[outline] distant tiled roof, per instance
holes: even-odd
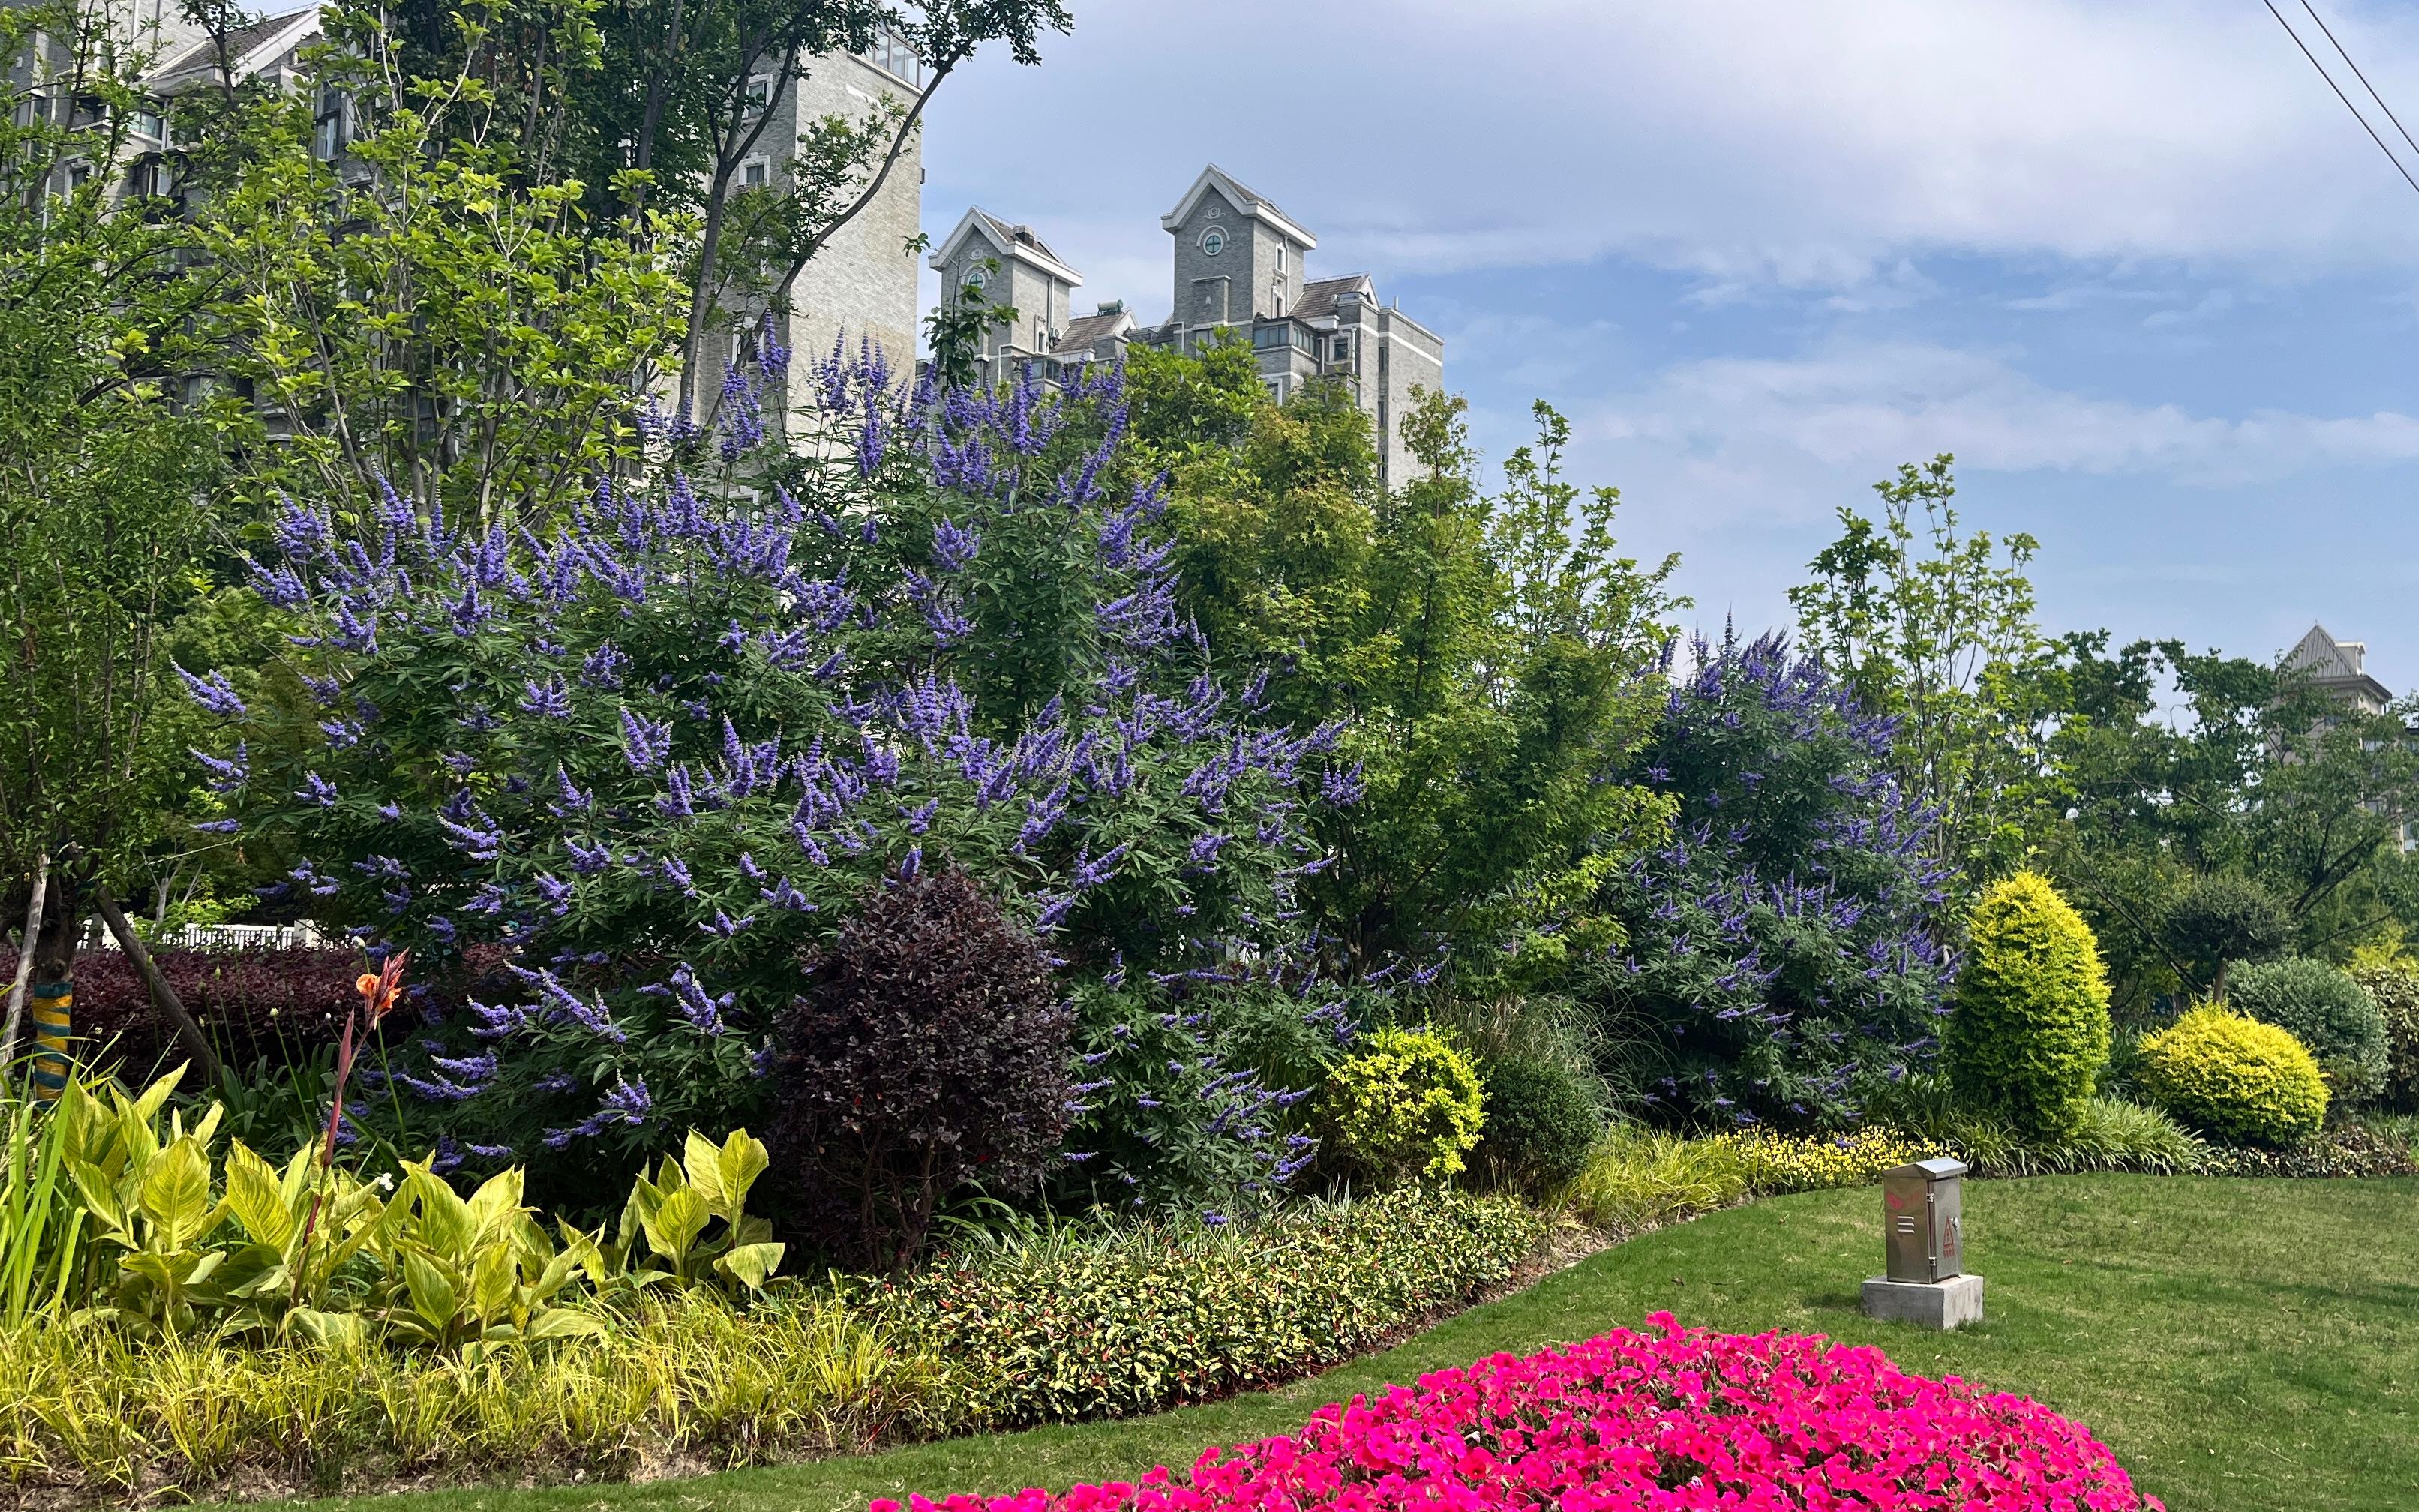
[[[977,210],[978,214],[1006,241],[1029,247],[1055,262],[1064,262],[1027,225],[1020,224],[1011,225],[986,212]]]
[[[318,15],[316,7],[259,20],[228,34],[223,54],[239,69],[249,55],[302,17]],[[152,77],[156,82],[219,67],[220,48],[214,40],[205,36],[156,71]]]
[[[1313,320],[1334,316],[1340,295],[1368,285],[1368,274],[1356,273],[1340,277],[1308,282],[1304,285],[1302,296],[1289,313],[1295,319]]]
[[[1076,317],[1070,322],[1051,348],[1052,355],[1090,354],[1099,340],[1113,333],[1122,326],[1132,326],[1132,317],[1120,309]]]

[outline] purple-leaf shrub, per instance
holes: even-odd
[[[773,1054],[772,1174],[803,1236],[850,1265],[901,1269],[919,1251],[940,1201],[969,1180],[997,1197],[1028,1196],[1055,1164],[1072,1099],[1068,1055],[1071,1013],[1037,937],[1012,921],[961,871],[929,871],[872,890],[830,948],[808,963],[803,991],[778,1017]]]
[[[300,859],[276,889],[374,948],[405,947],[437,979],[473,948],[501,947],[505,967],[457,1009],[427,995],[393,1074],[418,1131],[441,1131],[479,1159],[611,1178],[690,1127],[732,1127],[759,1107],[771,1017],[798,993],[798,963],[830,949],[871,886],[962,868],[1083,976],[1130,980],[1179,1004],[1201,982],[1280,981],[1305,1016],[1332,1011],[1295,936],[1295,886],[1317,856],[1302,822],[1330,782],[1334,727],[1297,733],[1266,724],[1257,689],[1221,687],[1176,603],[1154,486],[1113,498],[1100,485],[1124,429],[1120,374],[1108,370],[1050,394],[1030,381],[994,394],[900,390],[871,349],[816,368],[809,454],[773,459],[763,494],[701,488],[677,471],[644,486],[610,479],[557,527],[533,532],[418,511],[395,494],[360,521],[300,502],[282,512],[256,588],[288,621],[291,667],[255,686],[191,676],[195,698],[227,725],[213,768],[246,831],[279,831]]]
[[[1679,801],[1671,839],[1615,876],[1603,902],[1628,936],[1592,970],[1590,988],[1626,1058],[1619,1079],[1660,1119],[1704,1125],[1836,1128],[1856,1122],[1873,1091],[1934,1065],[1951,964],[1938,925],[1949,876],[1925,858],[1933,817],[1900,791],[1887,767],[1894,723],[1867,716],[1812,658],[1793,655],[1781,638],[1768,635],[1748,643],[1695,641],[1693,671],[1675,680],[1655,734],[1635,759],[1635,776]]]

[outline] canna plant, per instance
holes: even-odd
[[[386,1268],[374,1313],[394,1340],[449,1353],[473,1353],[479,1346],[509,1342],[526,1344],[597,1335],[604,1327],[595,1314],[560,1304],[582,1273],[598,1270],[594,1244],[576,1229],[566,1229],[562,1248],[549,1240],[522,1198],[523,1173],[516,1167],[491,1175],[466,1199],[424,1163],[412,1163],[387,1215],[393,1262]]]
[[[732,1132],[719,1148],[695,1131],[688,1133],[680,1163],[665,1156],[653,1179],[643,1172],[636,1179],[612,1244],[603,1250],[604,1274],[635,1290],[667,1285],[686,1290],[717,1284],[760,1292],[780,1260],[785,1245],[770,1240],[770,1222],[745,1213],[746,1194],[769,1166],[767,1148],[743,1129]],[[705,1231],[718,1219],[721,1228],[709,1239]],[[642,1241],[648,1256],[638,1255]]]

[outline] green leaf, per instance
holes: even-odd
[[[779,1242],[760,1242],[738,1245],[716,1260],[716,1269],[752,1290],[761,1290],[778,1267],[786,1246]]]

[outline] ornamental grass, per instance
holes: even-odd
[[[21,1493],[39,1488],[109,1499],[214,1490],[330,1490],[407,1478],[620,1476],[675,1469],[710,1469],[862,1448],[886,1437],[917,1431],[936,1376],[932,1365],[824,1300],[767,1304],[743,1314],[714,1299],[652,1301],[613,1312],[600,1334],[547,1349],[473,1348],[449,1357],[313,1343],[256,1348],[189,1338],[139,1338],[114,1327],[27,1326],[0,1339],[0,1475]]]

